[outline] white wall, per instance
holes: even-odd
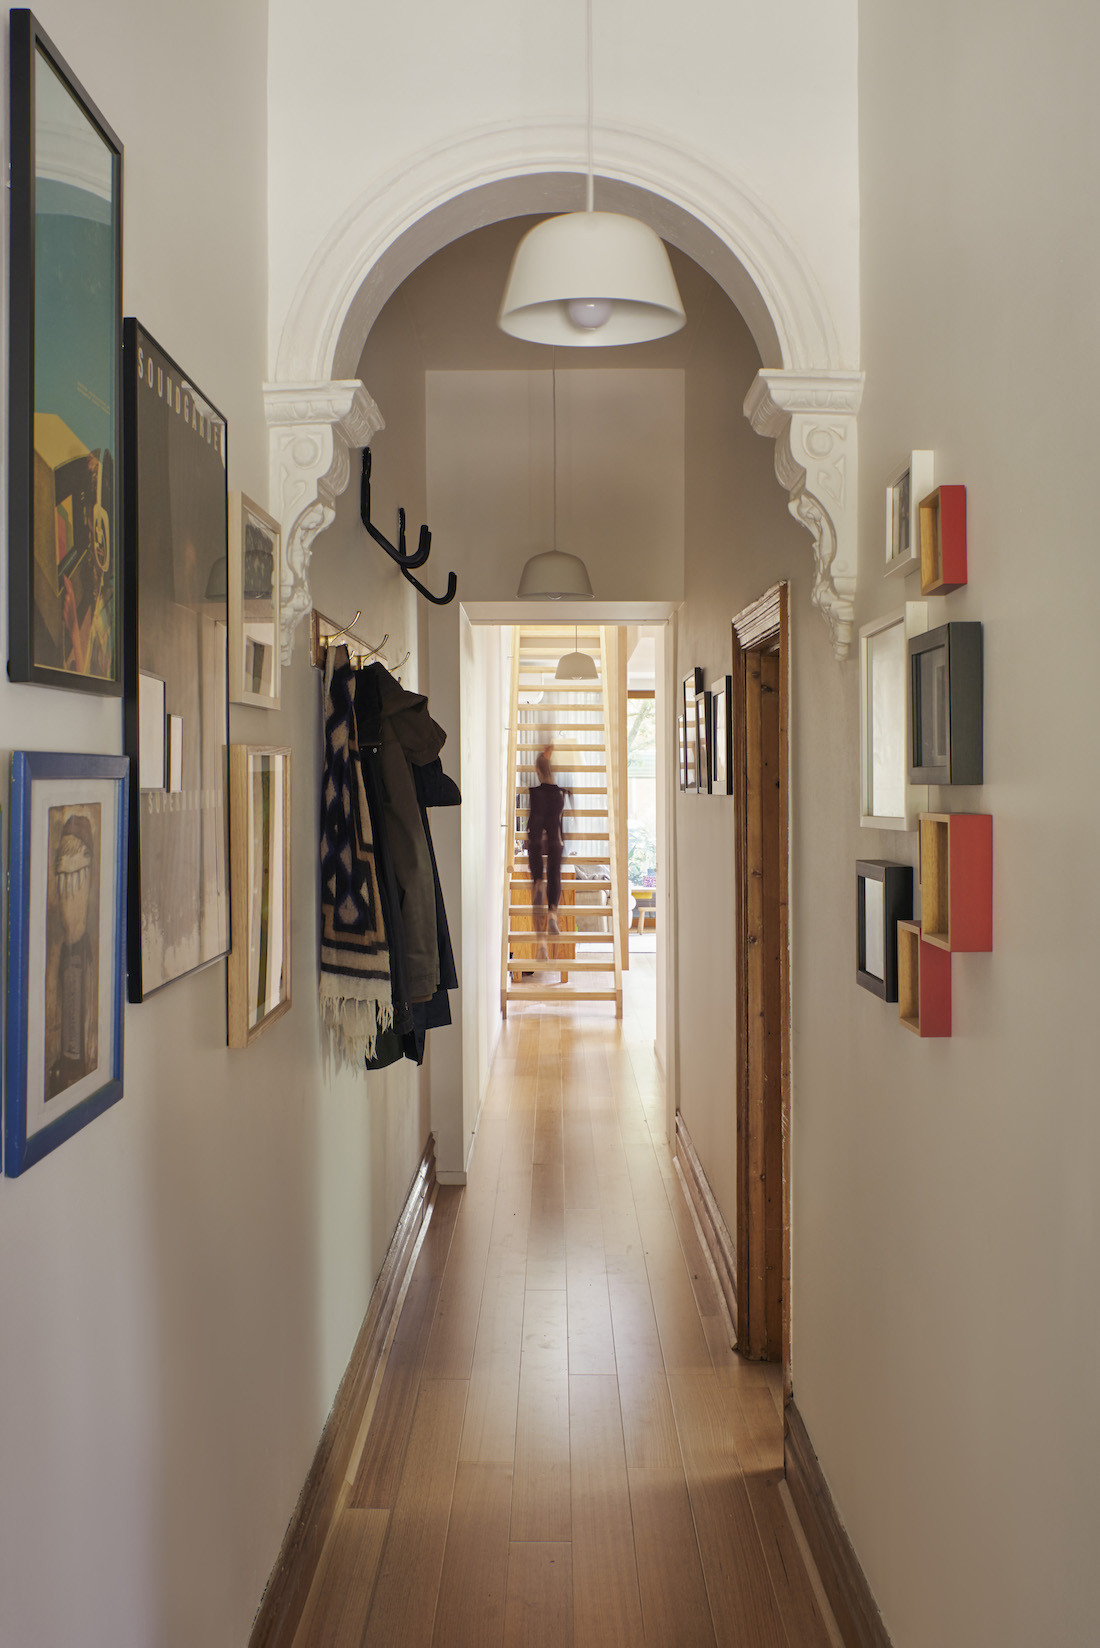
[[[1091,1394],[1100,1348],[1095,1297],[1100,1251],[1095,1183],[1100,1144],[1094,1041],[1097,984],[1095,823],[1100,777],[1093,709],[1100,685],[1094,630],[1100,595],[1092,490],[1093,376],[1100,349],[1100,229],[1091,202],[1100,133],[1093,73],[1100,33],[1095,12],[1068,5],[933,2],[920,9],[883,0],[861,7],[861,107],[865,402],[860,422],[862,619],[898,607],[904,591],[881,578],[883,486],[891,467],[912,448],[934,448],[938,479],[968,486],[969,586],[945,600],[946,615],[985,624],[985,786],[932,792],[932,804],[994,816],[994,953],[953,958],[953,1038],[922,1043],[893,1024],[889,1010],[852,985],[852,860],[859,854],[915,860],[915,839],[856,828],[856,667],[847,665],[827,760],[814,761],[823,789],[796,939],[801,1017],[796,1173],[796,1397],[897,1648],[1070,1647],[1095,1639],[1100,1596],[1094,1534],[1100,1522],[1100,1435]],[[826,724],[817,713],[799,732],[804,743]]]
[[[316,250],[359,201],[380,199],[410,169],[428,190],[446,186],[464,138],[506,130],[517,168],[545,166],[548,141],[581,172],[585,163],[585,14],[582,0],[556,7],[487,0],[458,9],[439,2],[384,8],[343,0],[317,0],[305,18],[296,0],[272,0],[270,12],[271,248],[270,357],[274,364],[285,317]],[[656,0],[606,0],[594,8],[595,120],[615,138],[622,127],[686,157],[707,192],[732,179],[777,222],[799,249],[835,320],[842,363],[858,357],[856,143],[856,0],[790,0],[781,8],[744,0],[688,0],[676,10],[674,29]],[[410,198],[394,234],[422,208]],[[474,169],[460,188],[481,182]]]
[[[26,1648],[157,1643],[166,1648],[241,1648],[303,1480],[422,1146],[426,1129],[411,1068],[372,1078],[333,1076],[324,1069],[316,1015],[317,774],[320,754],[319,683],[299,650],[284,683],[284,712],[232,711],[232,738],[293,746],[294,1006],[250,1051],[225,1048],[225,964],[219,963],[126,1010],[125,1095],[117,1105],[17,1180],[0,1180],[0,1588],[3,1641]],[[229,483],[266,502],[267,447],[262,408],[266,301],[266,6],[262,0],[200,0],[176,9],[134,0],[44,0],[36,13],[125,142],[125,310],[140,317],[229,417]],[[119,751],[122,722],[120,703],[9,683],[0,675],[0,747]],[[335,549],[317,596],[366,605],[362,568]],[[375,616],[400,634],[407,610],[385,594]],[[6,574],[0,581],[0,626],[6,631]]]
[[[775,476],[773,443],[756,436],[743,416],[742,401],[760,364],[751,337],[737,312],[720,298],[709,307],[686,367],[685,426],[686,481],[684,594],[675,629],[672,714],[679,714],[681,682],[693,667],[702,667],[707,688],[732,671],[732,618],[780,578],[790,580],[796,683],[795,711],[827,689],[834,673],[826,626],[810,608],[812,548],[808,534],[791,519]],[[674,823],[677,868],[672,945],[676,958],[678,1059],[675,1076],[681,1112],[730,1232],[736,1229],[735,1157],[737,1038],[734,992],[736,912],[733,797],[680,792],[675,774]]]

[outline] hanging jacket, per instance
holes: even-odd
[[[457,806],[462,802],[459,787],[443,770],[441,760],[414,767],[413,774],[432,868],[435,894],[436,928],[440,981],[437,990],[427,1003],[415,1003],[412,1010],[413,1028],[404,1038],[405,1054],[419,1065],[423,1062],[427,1029],[442,1027],[452,1023],[448,991],[459,987],[442,890],[427,811],[430,806]]]
[[[381,737],[380,756],[388,850],[402,895],[401,905],[408,970],[409,995],[412,1002],[431,1000],[439,984],[439,960],[436,933],[435,889],[431,862],[412,769],[436,759],[446,739],[445,731],[429,716],[426,696],[408,691],[377,661],[368,665],[363,673],[374,678],[380,701]]]

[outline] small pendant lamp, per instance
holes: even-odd
[[[517,592],[517,599],[534,600],[593,600],[593,591],[585,563],[578,556],[558,550],[556,539],[557,454],[556,427],[556,360],[552,378],[553,455],[552,460],[553,494],[552,549],[532,556],[525,562]]]
[[[586,210],[549,218],[528,231],[516,250],[497,322],[511,336],[538,343],[575,347],[609,347],[644,342],[674,333],[685,324],[685,314],[665,246],[659,236],[647,225],[632,217],[594,210],[592,0],[587,0],[587,133],[588,160]]]
[[[580,651],[577,636],[577,626],[575,626],[575,650],[571,653],[565,654],[560,658],[555,674],[555,679],[560,681],[569,680],[598,680],[598,670],[594,659],[589,655]]]

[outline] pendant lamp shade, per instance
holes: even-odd
[[[560,600],[593,599],[593,592],[584,562],[577,556],[552,549],[530,557],[525,564],[517,592],[517,599],[542,600]]]
[[[500,328],[512,336],[537,343],[573,347],[618,346],[648,341],[679,331],[686,319],[666,248],[658,235],[640,220],[614,213],[590,211],[566,214],[542,221],[527,233],[516,250],[498,321]]]
[[[555,680],[598,680],[598,670],[594,659],[588,654],[578,651],[562,655],[555,672]]]

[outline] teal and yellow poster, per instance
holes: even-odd
[[[117,452],[119,377],[116,156],[40,48],[35,54],[34,338],[33,481],[33,661],[36,666],[108,682],[120,680]]]

